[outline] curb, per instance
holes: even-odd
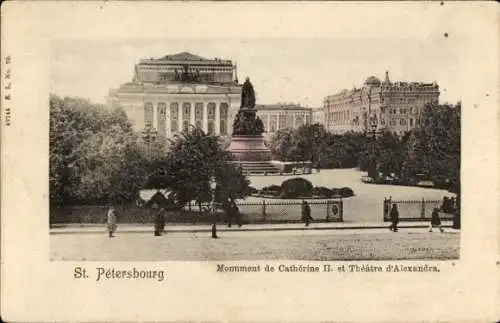
[[[289,231],[328,230],[353,230],[378,229],[388,230],[388,226],[347,226],[343,227],[297,227],[289,228],[285,227],[271,228],[239,228],[229,229],[226,227],[217,229],[217,232],[243,232],[274,231]],[[72,234],[99,234],[108,233],[104,227],[102,230],[94,230],[88,231],[84,229],[76,230],[67,230],[61,231],[50,229],[50,235]],[[168,230],[167,228],[166,234],[185,233],[210,233],[212,228],[207,228],[184,229],[174,230]],[[152,234],[154,230],[151,226],[151,229],[129,229],[117,230],[118,233],[143,233]],[[400,229],[426,229],[430,227],[427,225],[403,225],[397,227]],[[443,225],[443,228],[452,228],[452,225]]]

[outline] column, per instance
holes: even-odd
[[[292,127],[295,128],[296,128],[296,115],[297,114],[293,113],[293,122],[291,123],[293,123]]]
[[[192,102],[191,105],[190,117],[191,121],[190,119],[190,124],[193,126],[195,126],[195,118],[196,106],[195,108],[196,102]]]
[[[217,102],[216,104],[215,115],[215,133],[216,135],[220,135],[220,106],[221,102]]]
[[[158,101],[154,101],[152,102],[153,106],[153,110],[152,125],[151,125],[154,129],[158,130],[158,113],[157,111]]]
[[[203,131],[206,133],[208,133],[208,102],[203,102]]]
[[[165,116],[166,115],[165,121],[166,125],[165,124],[166,136],[167,138],[171,138],[172,137],[171,126],[171,114],[170,105],[171,101],[166,100],[165,102],[166,106]]]
[[[178,132],[182,132],[183,130],[183,101],[178,101]]]
[[[279,128],[279,114],[280,113],[276,114],[276,121],[275,130],[277,131]]]
[[[269,134],[270,130],[270,123],[271,115],[270,113],[266,113],[267,115],[266,128],[266,132],[268,132]]]

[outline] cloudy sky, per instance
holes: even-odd
[[[458,64],[468,64],[460,54],[464,52],[459,41],[445,37],[442,28],[429,29],[416,37],[408,36],[399,38],[376,36],[364,37],[345,37],[327,38],[323,37],[293,38],[221,38],[177,39],[173,38],[101,40],[72,40],[56,41],[52,43],[50,72],[51,92],[63,96],[81,96],[103,104],[109,88],[116,88],[121,84],[132,80],[134,65],[141,58],[161,56],[186,51],[208,58],[218,57],[232,60],[237,63],[239,80],[250,77],[256,91],[258,103],[294,102],[313,107],[320,106],[324,97],[346,88],[360,87],[368,76],[373,75],[383,79],[385,71],[389,70],[391,81],[409,81],[438,82],[441,90],[441,101],[455,102],[461,99],[461,92],[469,77],[457,69]]]

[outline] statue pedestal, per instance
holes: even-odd
[[[264,137],[261,135],[234,135],[231,139],[230,145],[225,149],[233,154],[236,161],[271,161],[271,154],[270,149],[266,147]]]

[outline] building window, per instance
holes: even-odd
[[[183,131],[188,131],[189,129],[189,121],[187,120],[183,120]]]
[[[203,129],[203,103],[195,103],[195,126],[198,128]]]
[[[178,126],[178,112],[179,106],[177,102],[174,102],[170,104],[170,108],[171,130],[172,133],[175,133],[179,131]]]
[[[228,104],[226,103],[221,103],[219,108],[220,120],[220,135],[227,135],[228,131],[227,130],[228,108]]]
[[[165,135],[166,131],[166,104],[164,103],[158,103],[157,110],[158,119],[157,122],[157,127],[159,134],[159,136],[163,137]]]
[[[282,113],[278,116],[279,120],[278,130],[285,129],[286,127],[286,115],[285,115]]]
[[[396,120],[390,120],[390,125],[394,126],[395,124],[396,126]]]
[[[153,103],[149,102],[146,102],[144,108],[144,115],[145,125],[149,125],[154,126],[153,122]]]
[[[294,127],[293,122],[294,118],[292,114],[288,113],[286,119],[287,117],[286,124],[286,128],[292,128]]]
[[[191,103],[187,102],[184,102],[182,106],[183,107],[182,111],[183,115],[183,122],[186,121],[188,121],[188,125],[189,125],[191,114]]]
[[[215,116],[216,104],[212,102],[210,103],[208,103],[207,108],[208,128],[208,130],[207,128],[209,134],[214,134],[215,132]]]
[[[277,117],[276,115],[271,115],[270,120],[270,132],[274,132],[276,131],[276,127]]]
[[[216,104],[214,103],[208,103],[207,108],[207,112],[208,120],[215,120],[215,114]]]
[[[299,127],[303,125],[304,123],[304,121],[302,115],[298,114],[300,115],[296,115],[295,122],[295,127]]]
[[[215,131],[214,126],[214,122],[216,121],[212,120],[209,119],[208,122],[208,133],[210,134],[214,134]]]
[[[406,120],[404,119],[400,119],[400,125],[406,125]]]
[[[414,120],[413,119],[409,119],[410,122],[410,126],[413,127],[413,122]]]

